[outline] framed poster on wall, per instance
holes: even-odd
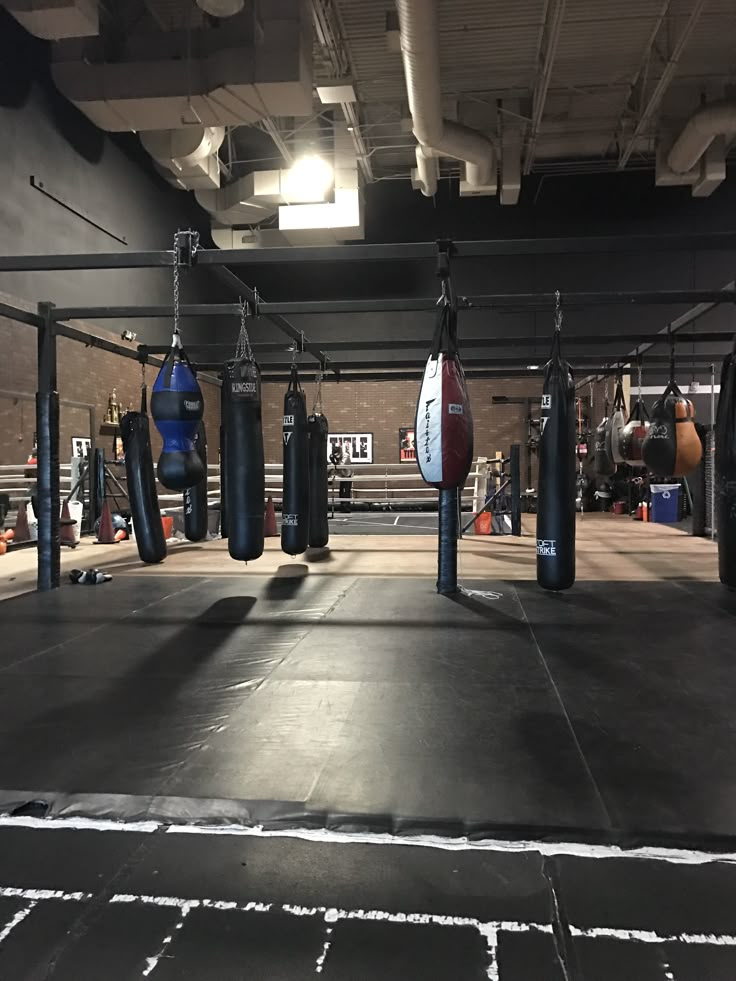
[[[337,434],[329,434],[327,443],[328,461],[332,458],[335,448],[339,446],[342,450],[343,460],[347,462],[346,458],[349,454],[349,462],[356,463],[373,463],[373,433],[352,434],[346,433]]]
[[[413,425],[409,427],[399,427],[399,461],[403,463],[416,461],[415,436],[415,429]]]

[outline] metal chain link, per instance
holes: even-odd
[[[638,394],[640,400],[642,396],[642,364],[640,358],[637,363],[638,381]]]
[[[180,336],[180,332],[179,321],[180,317],[179,310],[179,273],[178,250],[178,232],[174,237],[173,262],[173,332],[175,337]]]
[[[594,384],[589,382],[590,400],[590,407],[591,415],[592,417],[594,406]]]
[[[321,366],[317,373],[316,380],[316,390],[313,411],[313,415],[322,414],[323,405],[322,402],[322,383],[324,375]]]
[[[561,294],[558,289],[555,293],[555,330],[558,334],[561,330],[563,317],[561,306]]]
[[[246,323],[248,314],[248,310],[247,301],[240,297],[240,330],[236,346],[235,357],[236,360],[246,359],[252,363],[254,359]]]
[[[146,361],[141,361],[141,388],[144,389],[146,388]]]

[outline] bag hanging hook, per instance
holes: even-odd
[[[642,361],[641,356],[638,356],[637,361],[638,388],[638,397],[640,401],[642,397]]]
[[[245,359],[253,363],[254,358],[249,338],[247,327],[248,306],[247,302],[244,298],[240,297],[240,330],[236,346],[235,357],[236,360]]]
[[[670,325],[669,324],[667,329],[668,337],[668,341],[670,349],[670,384],[675,384],[675,339]]]

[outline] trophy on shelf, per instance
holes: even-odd
[[[105,418],[105,423],[113,425],[118,425],[120,421],[120,409],[116,389],[114,387],[108,398],[108,406]]]

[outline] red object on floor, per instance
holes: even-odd
[[[60,535],[60,540],[61,544],[73,546],[76,544],[74,524],[72,521],[68,502],[66,500],[62,506],[61,514]]]
[[[16,543],[26,542],[31,539],[27,511],[27,504],[21,504],[19,505],[14,535],[14,539]]]
[[[162,515],[161,518],[164,531],[164,536],[166,540],[170,539],[173,535],[174,520],[172,516],[168,516]]]
[[[116,531],[114,536],[116,543],[127,539],[128,536],[126,531],[124,529],[120,529]]]
[[[474,530],[476,535],[490,535],[492,532],[492,517],[491,513],[486,511],[480,514],[474,521]]]
[[[96,542],[98,544],[111,544],[116,542],[109,505],[106,500],[103,505],[100,521],[98,536]]]
[[[621,501],[616,501],[614,504],[613,510],[615,514],[620,515],[625,514],[625,502]]]
[[[278,533],[276,521],[275,509],[272,498],[270,495],[267,500],[265,511],[265,524],[264,533],[265,537],[278,537]]]

